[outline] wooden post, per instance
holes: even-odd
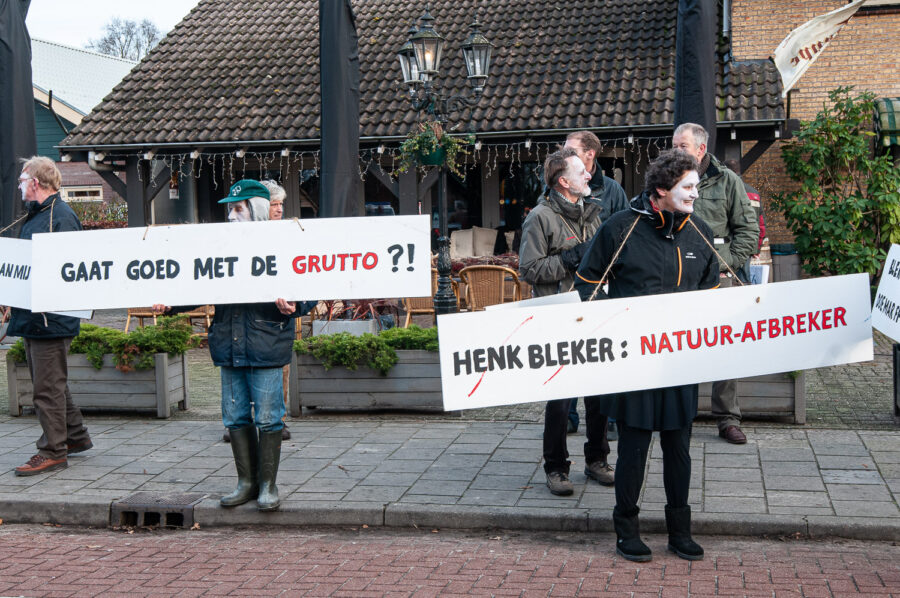
[[[302,415],[302,406],[300,400],[300,383],[299,374],[298,357],[296,352],[292,352],[290,364],[290,379],[289,390],[290,396],[289,400],[290,404],[290,413],[292,417],[298,417]]]
[[[183,399],[180,403],[179,407],[185,411],[189,409],[189,389],[188,366],[188,357],[186,352],[182,356],[183,395]]]
[[[7,356],[7,374],[9,397],[8,396],[9,408],[9,412],[11,416],[18,417],[22,415],[22,408],[19,403],[18,390],[18,385],[16,375],[16,366],[14,361]]]
[[[154,355],[155,367],[156,389],[157,413],[157,418],[168,418],[172,414],[168,400],[168,354],[164,353],[158,353]]]
[[[806,404],[805,381],[805,371],[801,371],[799,375],[794,380],[794,424],[806,424]]]

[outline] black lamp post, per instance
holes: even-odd
[[[430,115],[441,124],[446,123],[448,116],[463,108],[476,105],[481,97],[490,67],[492,45],[478,30],[479,25],[477,16],[471,26],[472,32],[461,46],[471,88],[470,94],[443,96],[436,82],[445,39],[433,29],[434,20],[427,8],[418,28],[414,24],[409,31],[409,40],[397,51],[404,82],[408,88],[411,105],[416,110]],[[447,201],[446,168],[442,165],[440,169],[438,203],[440,237],[438,241],[438,287],[434,299],[435,311],[439,314],[451,313],[456,310],[457,303],[452,290],[450,275],[451,269],[447,223]]]

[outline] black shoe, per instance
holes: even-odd
[[[633,515],[626,517],[615,507],[613,513],[614,527],[617,538],[616,545],[616,553],[629,561],[638,562],[646,562],[652,560],[652,553],[650,549],[640,538],[639,532],[638,509]]]
[[[570,480],[567,472],[557,471],[547,472],[547,485],[553,495],[564,496],[572,495],[574,491],[574,486]]]
[[[618,432],[616,422],[610,421],[607,426],[607,442],[614,442],[618,440]]]
[[[666,505],[665,510],[665,515],[669,539],[667,549],[683,559],[694,561],[703,559],[705,551],[691,537],[691,511],[690,506],[672,508]]]

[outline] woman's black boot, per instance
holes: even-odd
[[[665,510],[665,515],[668,534],[668,550],[674,553],[681,558],[688,560],[702,560],[704,556],[704,550],[691,537],[691,511],[690,506],[673,508],[666,505]]]
[[[630,561],[639,562],[650,561],[652,557],[651,550],[640,538],[638,517],[639,509],[635,510],[630,516],[625,516],[616,505],[613,512],[614,528],[617,536],[616,549],[617,554]]]

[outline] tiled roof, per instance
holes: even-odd
[[[495,45],[491,69],[483,98],[472,113],[477,132],[507,132],[585,128],[667,127],[673,119],[676,0],[568,0],[564,3],[537,2],[533,0],[443,0],[430,2],[436,30],[446,38],[441,81],[446,90],[465,90],[465,70],[459,46],[469,33],[468,27],[477,8],[483,32]],[[202,0],[194,9],[63,143],[77,146],[317,139],[319,135],[318,6],[317,0]],[[420,0],[354,0],[361,67],[361,136],[366,137],[404,136],[416,119],[401,83],[396,51],[406,39],[408,27],[420,17],[425,3]],[[779,76],[770,62],[740,64],[720,69],[720,94],[726,110],[719,120],[737,121],[783,119]],[[456,122],[466,121],[466,114],[457,114]]]
[[[86,114],[92,110],[137,63],[133,61],[109,56],[40,39],[32,38],[32,79],[34,84],[46,92],[52,91],[55,99],[62,101],[82,114]]]

